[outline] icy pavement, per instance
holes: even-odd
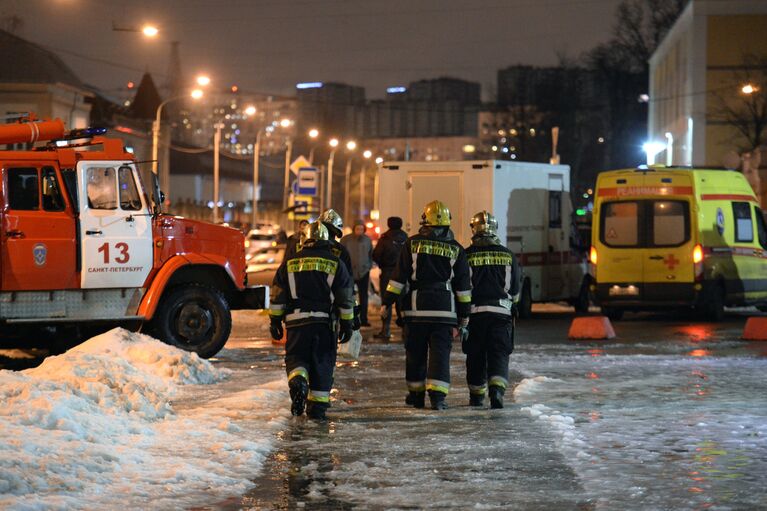
[[[767,509],[767,346],[737,341],[743,322],[736,317],[721,325],[696,324],[665,317],[640,318],[616,324],[619,339],[603,343],[564,342],[569,318],[556,315],[522,324],[512,366],[513,391],[508,394],[508,408],[498,411],[469,409],[461,353],[453,351],[453,389],[448,412],[417,411],[403,406],[403,345],[366,343],[360,363],[337,367],[335,401],[326,425],[291,418],[278,450],[269,459],[254,488],[238,503],[224,508],[283,509],[448,509],[707,509],[728,510]]]
[[[209,362],[145,336],[117,329],[92,339],[62,355],[46,359],[39,367],[21,372],[0,371],[0,398],[4,404],[0,414],[0,509],[156,509],[187,508],[240,495],[252,485],[250,478],[258,471],[274,443],[276,431],[286,426],[284,376],[278,369],[258,374],[219,368]]]

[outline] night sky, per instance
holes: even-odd
[[[415,79],[454,76],[481,82],[485,99],[491,99],[495,88],[495,71],[512,64],[555,65],[560,54],[573,58],[609,37],[618,0],[159,0],[0,0],[0,16],[19,15],[25,22],[18,35],[57,51],[85,82],[115,93],[130,80],[137,81],[144,70],[151,70],[160,86],[165,83],[171,39],[181,42],[182,71],[191,77],[198,72],[208,72],[221,88],[236,84],[243,90],[291,94],[297,81],[339,81],[366,87],[367,97],[382,97],[387,86],[404,85]],[[150,41],[138,33],[112,31],[113,22],[122,27],[140,27],[145,21],[158,24],[162,35]]]

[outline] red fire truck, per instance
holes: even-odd
[[[224,345],[231,331],[231,309],[267,307],[268,293],[265,287],[247,288],[243,235],[235,229],[161,214],[162,195],[155,176],[150,190],[145,189],[134,156],[125,150],[121,140],[102,137],[105,130],[92,128],[67,132],[61,120],[38,121],[31,114],[11,124],[0,125],[0,145],[14,149],[0,152],[0,334],[16,331],[22,326],[46,327],[86,325],[139,324],[158,339],[208,358],[216,354]]]

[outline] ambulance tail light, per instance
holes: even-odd
[[[589,261],[592,265],[596,266],[597,262],[597,252],[595,247],[591,246],[589,254]]]
[[[703,267],[704,253],[703,248],[701,244],[696,244],[693,250],[692,259],[694,264],[695,278],[696,281],[701,281],[703,277]]]
[[[703,256],[703,249],[701,245],[700,244],[696,244],[693,251],[693,262],[696,264],[702,263],[704,257]]]

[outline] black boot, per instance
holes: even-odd
[[[406,404],[415,408],[423,409],[425,406],[425,391],[410,391],[404,400]]]
[[[326,403],[317,402],[313,401],[308,401],[306,412],[308,417],[312,419],[321,421],[326,419],[326,411],[329,405]]]
[[[431,404],[431,408],[434,410],[442,410],[447,409],[447,403],[445,402],[446,394],[440,391],[430,390],[429,392],[429,396]]]
[[[503,387],[492,385],[489,389],[490,404],[492,409],[502,409],[504,406],[503,402],[503,398],[505,390]]]
[[[306,380],[303,376],[294,376],[289,382],[289,388],[291,400],[292,401],[291,410],[292,415],[299,416],[303,414],[308,393],[308,384]]]
[[[479,407],[483,406],[484,402],[484,394],[470,394],[470,398],[469,405],[473,407]]]
[[[383,331],[376,333],[374,336],[375,339],[386,340],[384,341],[389,341],[391,337],[391,334],[387,332]]]

